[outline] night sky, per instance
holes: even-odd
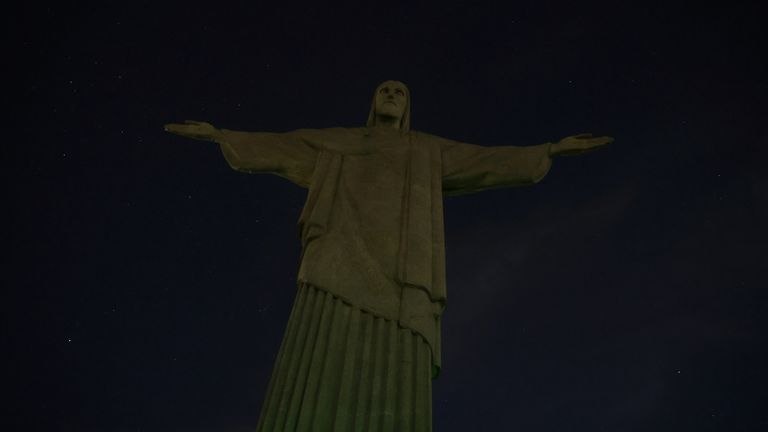
[[[231,171],[217,145],[164,133],[162,124],[192,119],[235,130],[270,131],[364,125],[375,85],[388,78],[405,81],[413,94],[413,129],[482,145],[535,145],[582,132],[615,136],[615,143],[598,152],[556,159],[547,178],[533,187],[495,190],[445,200],[448,302],[443,324],[443,370],[433,389],[435,431],[768,431],[768,83],[766,10],[733,2],[685,7],[616,1],[598,7],[577,2],[447,3],[431,6],[360,2],[354,7],[325,8],[318,3],[291,6],[260,2],[159,5],[136,0],[113,5],[33,6],[5,15],[8,114],[1,153],[7,206],[3,212],[3,349],[6,360],[4,431],[253,431],[295,292],[300,245],[296,225],[307,191],[277,176]]]

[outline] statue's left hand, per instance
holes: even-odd
[[[202,140],[209,141],[214,139],[215,135],[219,132],[214,126],[209,123],[189,120],[187,120],[182,124],[170,123],[164,125],[164,130],[171,133],[198,140]]]
[[[601,148],[613,142],[613,138],[608,136],[596,137],[592,137],[592,134],[587,133],[567,137],[562,139],[557,143],[552,144],[550,150],[550,156],[565,156],[576,155]]]

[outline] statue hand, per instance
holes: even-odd
[[[165,124],[164,129],[165,131],[186,137],[199,140],[212,140],[218,131],[215,127],[208,123],[188,120],[185,120],[184,124],[173,123]]]
[[[598,149],[613,142],[613,138],[608,136],[596,137],[592,137],[592,134],[587,133],[567,137],[561,140],[557,143],[551,145],[550,152],[550,156],[566,156],[575,155]]]

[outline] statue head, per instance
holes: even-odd
[[[401,130],[401,132],[408,132],[410,129],[410,93],[406,85],[399,81],[388,80],[380,84],[375,91],[367,123],[367,127],[382,126],[390,126]]]

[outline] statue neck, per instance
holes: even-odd
[[[400,129],[400,125],[401,119],[399,118],[387,116],[376,116],[375,127],[380,128],[389,128]]]

